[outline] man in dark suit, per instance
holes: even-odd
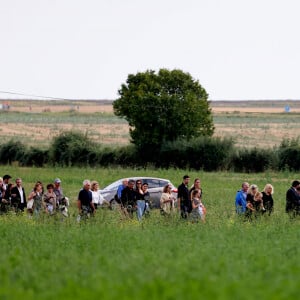
[[[300,182],[297,180],[296,180],[292,182],[292,186],[290,187],[286,193],[286,212],[290,214],[291,217],[295,217],[296,215],[300,213]]]
[[[23,187],[22,186],[22,180],[21,178],[17,178],[15,182],[16,182],[16,186],[14,186],[11,190],[11,199],[12,205],[14,208],[16,212],[24,211],[24,210],[27,206],[25,191]]]

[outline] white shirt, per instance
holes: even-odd
[[[17,187],[20,195],[21,203],[24,203],[23,191],[22,187]]]
[[[95,191],[91,191],[92,193],[92,202],[96,204],[101,205],[103,203],[104,199],[102,195],[101,195],[99,190]]]

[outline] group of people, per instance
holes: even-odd
[[[58,177],[51,183],[47,184],[45,191],[41,181],[37,181],[27,197],[23,186],[21,178],[16,178],[15,184],[9,182],[12,178],[9,174],[0,179],[0,212],[3,214],[12,211],[18,213],[26,211],[30,215],[38,215],[43,212],[49,215],[53,215],[60,213],[65,217],[69,217],[68,208],[70,204],[68,198],[63,195],[63,191],[61,185],[61,181]],[[205,221],[206,209],[202,201],[202,191],[200,179],[196,178],[191,188],[188,187],[190,176],[184,175],[182,183],[178,186],[177,198],[173,192],[172,184],[166,184],[163,189],[160,199],[160,211],[163,216],[169,216],[178,211],[183,219],[190,219],[194,222],[200,220]],[[135,213],[139,222],[145,216],[150,216],[151,196],[148,190],[148,183],[141,180],[124,179],[118,189],[114,199],[123,216],[133,218]],[[98,207],[111,207],[112,203],[104,199],[99,190],[99,183],[95,181],[86,180],[83,181],[83,185],[78,194],[77,202],[78,212],[78,220],[84,217],[94,214]]]
[[[202,191],[200,179],[196,178],[192,187],[189,189],[188,185],[190,180],[190,176],[186,175],[183,178],[182,184],[178,187],[178,193],[176,198],[172,192],[172,184],[166,184],[163,189],[160,199],[160,210],[162,215],[169,216],[176,212],[177,207],[183,219],[190,219],[194,222],[201,220],[205,221],[206,208],[202,202]],[[116,194],[114,197],[115,207],[121,212],[122,216],[132,218],[136,215],[137,218],[140,222],[144,216],[150,216],[150,202],[151,196],[148,190],[148,183],[144,182],[140,179],[136,180],[130,179],[124,179],[118,187]],[[94,204],[91,183],[89,180],[83,180],[83,187],[80,191],[78,197],[78,208],[79,212],[78,219],[79,220],[84,216],[88,216],[96,211],[96,208]],[[109,206],[113,206],[111,202]]]
[[[140,221],[144,215],[149,216],[150,212],[150,194],[148,190],[148,183],[144,182],[140,179],[136,180],[130,179],[124,179],[121,184],[118,188],[115,198],[116,202],[120,205],[121,210],[124,215],[129,217],[133,217],[134,212],[136,211],[137,219]]]
[[[273,197],[274,189],[270,183],[266,184],[262,192],[260,192],[258,186],[254,184],[249,185],[249,182],[243,182],[240,190],[236,192],[235,202],[236,212],[240,215],[244,215],[248,219],[252,219],[253,216],[256,217],[261,214],[266,214],[270,215],[273,211],[274,207],[274,201]],[[286,211],[292,218],[300,214],[300,181],[294,180],[291,186],[286,193]]]
[[[99,185],[100,184],[96,181],[91,181],[87,179],[83,181],[83,186],[80,190],[78,196],[77,205],[79,213],[76,221],[80,221],[83,217],[83,219],[86,219],[93,215],[98,208],[104,206],[109,207],[110,203],[104,199],[100,192]]]
[[[190,219],[194,222],[200,220],[205,221],[206,208],[202,202],[202,191],[200,179],[196,178],[192,187],[189,189],[188,185],[190,180],[189,175],[184,175],[182,183],[178,188],[178,193],[176,198],[172,192],[172,184],[166,184],[163,189],[160,199],[160,210],[162,215],[169,216],[175,212],[177,207],[183,219]],[[125,179],[119,187],[115,196],[115,199],[118,204],[120,209],[124,216],[133,217],[135,211],[138,220],[141,221],[144,215],[149,215],[150,211],[150,194],[148,190],[148,183],[139,179],[135,181],[132,179]]]
[[[7,174],[0,178],[0,209],[1,215],[12,211],[18,214],[26,210],[29,216],[38,215],[42,212],[51,215],[58,213],[65,217],[68,217],[68,210],[69,202],[68,198],[64,196],[61,186],[61,180],[57,177],[53,183],[47,184],[45,192],[42,182],[37,181],[27,197],[23,186],[22,185],[22,178],[16,178],[15,184],[11,183],[10,181],[12,177]]]
[[[201,183],[200,178],[196,178],[191,188],[187,187],[191,178],[187,175],[184,175],[182,183],[178,186],[177,193],[177,208],[180,213],[182,219],[189,219],[193,222],[197,222],[200,220],[205,222],[206,212],[206,208],[203,203],[202,200],[203,191],[201,187]]]
[[[15,184],[10,182],[12,177],[7,174],[0,178],[0,213],[4,214],[12,210],[16,213],[27,211],[29,215],[37,215],[41,212],[51,215],[58,213],[68,218],[69,199],[63,195],[61,184],[61,180],[57,178],[51,183],[47,184],[45,192],[42,182],[37,181],[27,197],[23,186],[21,178],[16,178]],[[200,179],[196,178],[191,188],[188,186],[190,179],[189,175],[184,175],[182,182],[178,187],[177,192],[177,198],[174,195],[171,184],[166,184],[163,189],[160,199],[160,210],[162,215],[169,216],[178,210],[182,218],[191,220],[194,222],[201,220],[205,223],[206,209],[202,201],[203,192]],[[122,183],[118,188],[114,199],[118,208],[124,216],[132,218],[135,213],[139,222],[146,215],[150,215],[150,202],[151,196],[148,190],[148,183],[141,180],[124,179]],[[247,182],[243,182],[240,190],[236,192],[235,202],[235,206],[237,214],[244,215],[248,220],[261,214],[271,215],[274,208],[274,202],[273,197],[274,189],[272,185],[268,183],[261,192],[256,184],[250,184]],[[99,183],[96,181],[84,180],[82,189],[79,191],[77,205],[79,212],[79,217],[85,215],[93,214],[99,206],[111,207],[111,203],[105,200],[101,194],[99,188]],[[300,214],[300,181],[294,180],[291,186],[286,193],[286,211],[292,218]]]

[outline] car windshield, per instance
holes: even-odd
[[[132,179],[136,180],[138,179],[142,180],[142,183],[148,183],[148,187],[151,189],[152,188],[160,188],[171,182],[168,180],[157,178],[140,177],[136,178],[135,177]],[[121,185],[123,179],[121,179],[107,186],[102,190],[105,191],[117,190],[119,185]]]
[[[154,179],[150,179],[146,178],[148,179],[143,179],[143,183],[148,183],[148,187],[151,188],[157,188],[165,186],[168,182],[169,181],[157,179],[152,178]]]
[[[120,184],[122,184],[122,180],[118,180],[120,181],[117,181],[109,185],[102,190],[112,190],[117,189]]]

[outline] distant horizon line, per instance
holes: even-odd
[[[105,101],[109,102],[113,102],[117,99],[113,99],[87,98],[76,98],[72,99],[70,98],[66,99],[62,98],[46,98],[48,97],[38,99],[34,98],[4,98],[0,97],[0,101],[95,101],[100,101],[104,102]],[[208,99],[209,102],[222,102],[220,101],[228,102],[245,101],[243,102],[250,101],[275,101],[279,102],[294,101],[300,101],[300,99]]]

